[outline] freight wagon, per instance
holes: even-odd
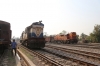
[[[25,31],[23,31],[20,38],[20,42],[24,45],[30,48],[44,48],[45,46],[45,37],[44,39],[43,34],[44,24],[40,22],[43,22],[41,21],[37,22],[33,22],[30,26],[26,27]]]
[[[50,37],[48,36],[45,37],[45,42],[50,42]]]
[[[45,38],[45,42],[49,42],[54,43],[54,36],[46,36]]]
[[[10,42],[11,38],[11,28],[10,23],[9,23],[5,21],[1,21],[0,19],[0,48],[1,46],[8,47],[10,45],[11,41]]]

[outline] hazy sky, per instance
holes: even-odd
[[[88,35],[89,35],[90,32],[92,32],[95,24],[100,24],[100,0],[0,0],[0,20],[3,20],[11,23],[12,34],[13,35],[11,36],[20,37],[21,33],[25,30],[25,28],[34,22],[41,20],[43,21],[41,22],[43,22],[45,26],[44,27],[44,32],[46,32],[50,35],[51,34],[57,34],[61,32],[62,30],[66,30],[68,32],[73,32],[73,31],[80,35],[82,32]]]

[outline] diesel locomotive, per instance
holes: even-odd
[[[21,44],[22,44],[30,48],[44,48],[45,46],[45,39],[43,35],[44,23],[43,25],[42,21],[38,21],[40,22],[33,22],[30,26],[26,27],[25,31],[22,32],[20,39]]]

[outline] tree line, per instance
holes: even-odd
[[[94,27],[93,31],[88,35],[87,35],[83,33],[80,35],[80,39],[78,40],[88,40],[89,42],[96,43],[100,43],[100,25],[96,24]]]

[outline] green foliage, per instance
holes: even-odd
[[[80,40],[83,40],[87,38],[88,36],[86,34],[82,33],[80,36]]]
[[[100,43],[100,25],[96,24],[98,25],[95,25],[92,33],[91,32],[89,36],[83,33],[80,35],[80,40],[84,40],[84,39],[94,43],[97,42],[95,43]]]
[[[58,33],[61,35],[63,33]]]
[[[84,42],[88,41],[86,42],[90,42],[90,36],[87,35],[83,33],[80,35],[80,41]]]
[[[98,24],[94,26],[94,29],[92,33],[90,33],[90,36],[91,42],[95,42],[100,43],[100,24],[99,26]]]
[[[65,34],[68,33],[64,30],[60,33],[59,34],[67,35]]]

